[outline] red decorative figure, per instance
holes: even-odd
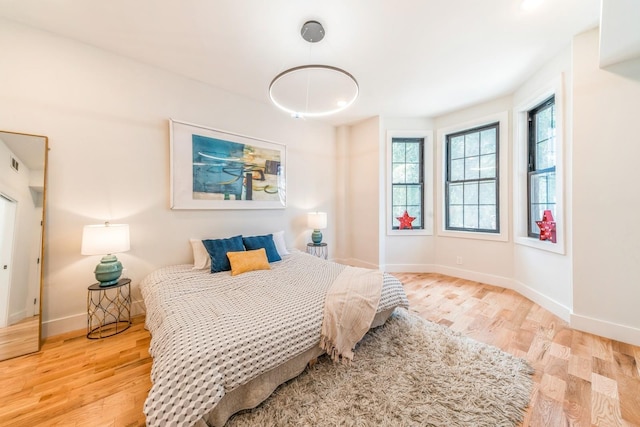
[[[408,212],[405,209],[404,215],[400,217],[396,217],[396,219],[400,222],[399,229],[412,229],[412,222],[417,218],[409,216]]]
[[[544,210],[542,221],[536,221],[536,223],[540,229],[540,240],[550,240],[552,243],[556,243],[556,223],[550,210]]]

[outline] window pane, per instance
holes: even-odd
[[[464,205],[477,205],[479,196],[478,191],[478,183],[474,182],[475,183],[464,183]]]
[[[539,141],[548,139],[553,136],[554,132],[550,131],[553,129],[552,115],[553,109],[551,108],[546,108],[538,112],[536,116],[536,127],[537,131],[536,140]]]
[[[393,187],[392,202],[393,206],[397,206],[401,205],[403,206],[407,204],[407,190],[405,186],[398,185],[394,185]]]
[[[405,164],[394,164],[393,167],[393,172],[392,183],[405,183],[406,179]]]
[[[398,226],[399,228],[400,223],[397,219],[398,217],[402,217],[406,208],[405,206],[394,206],[392,210],[392,226],[397,228]]]
[[[410,216],[415,218],[412,222],[412,228],[418,228],[422,226],[420,219],[422,218],[420,206],[408,206],[407,211]]]
[[[464,227],[463,216],[463,206],[457,206],[449,205],[449,227],[460,228]]]
[[[553,146],[556,142],[553,140],[544,140],[539,142],[536,146],[536,170],[540,170],[549,168],[555,166],[555,150]]]
[[[419,144],[417,143],[407,143],[406,146],[406,162],[409,163],[420,163],[420,155]]]
[[[406,163],[406,174],[405,179],[406,179],[405,183],[419,183],[420,181],[420,177],[419,164],[408,163],[407,165]]]
[[[449,205],[463,205],[463,188],[464,184],[449,184]]]
[[[479,132],[475,132],[465,135],[465,156],[469,157],[472,156],[477,156],[479,153]]]
[[[465,173],[464,169],[465,161],[463,158],[458,160],[452,160],[451,162],[450,181],[460,181],[464,179],[464,175]]]
[[[478,179],[480,175],[480,168],[479,157],[467,157],[465,160],[465,180]]]
[[[395,163],[404,163],[405,161],[405,144],[403,143],[397,142],[393,142],[392,145],[392,162]]]
[[[464,157],[464,136],[458,136],[450,139],[450,159],[456,159]]]
[[[496,228],[496,206],[479,206],[479,228],[492,230]]]
[[[496,188],[494,182],[485,182],[479,184],[479,205],[496,205]]]
[[[482,131],[480,134],[481,146],[480,150],[480,154],[490,154],[496,152],[496,128],[492,128]]]
[[[555,205],[556,201],[555,186],[555,172],[547,172],[549,173],[530,174],[530,194],[531,200],[529,208],[531,219],[530,227],[533,234],[539,234],[539,229],[535,222],[542,219],[543,211],[549,209],[555,216]]]
[[[484,155],[480,157],[480,167],[479,165],[480,173],[480,178],[494,178],[496,175],[496,159],[495,154],[490,154],[488,155]]]
[[[420,206],[421,204],[421,186],[409,186],[407,187],[406,198],[406,204],[409,205]]]
[[[544,203],[544,204],[555,203],[556,199],[555,192],[555,171],[550,172],[531,175],[531,199],[533,204],[537,204]]]
[[[478,228],[478,206],[474,206],[464,205],[464,228]]]

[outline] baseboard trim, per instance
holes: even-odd
[[[512,288],[512,279],[501,276],[467,270],[446,266],[441,266],[435,265],[435,272],[441,274],[478,282],[510,289]]]
[[[338,263],[347,265],[352,266],[373,269],[380,269],[380,265],[371,263],[368,262],[353,258],[339,259],[337,258],[333,260],[333,261]]]
[[[447,266],[428,264],[388,264],[386,271],[393,272],[436,273],[478,282],[513,290],[524,296],[569,323],[571,310],[567,307],[550,298],[530,287],[522,283],[506,277],[497,275],[483,273]]]
[[[569,323],[571,323],[571,309],[521,282],[514,280],[511,289],[522,295]]]
[[[23,309],[23,310],[20,311],[9,315],[8,318],[8,325],[12,325],[19,322],[27,317],[27,311]]]
[[[49,320],[42,323],[42,337],[45,338],[73,331],[82,330],[87,330],[87,313],[83,311],[83,313],[56,319]],[[135,300],[137,301],[132,301],[131,316],[135,316],[143,314],[146,312],[144,304],[142,300]]]
[[[609,338],[618,341],[623,342],[637,346],[640,346],[640,329],[635,328],[583,315],[572,313],[570,323],[572,328],[600,336]]]
[[[543,294],[531,287],[521,282],[509,278],[450,267],[428,264],[387,264],[385,271],[401,273],[405,272],[422,273],[437,273],[510,289],[515,291],[567,322],[571,328],[583,331],[618,341],[640,346],[640,329],[582,315],[576,314],[570,308]]]

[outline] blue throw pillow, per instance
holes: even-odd
[[[211,258],[211,273],[231,270],[230,262],[227,256],[227,252],[245,251],[242,236],[238,235],[227,239],[210,239],[202,241]]]
[[[246,250],[254,250],[264,248],[266,252],[267,256],[269,262],[281,261],[281,258],[276,248],[273,238],[273,234],[267,234],[269,235],[257,236],[243,237],[242,239]]]

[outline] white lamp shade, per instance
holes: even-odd
[[[106,223],[101,225],[90,225],[84,226],[83,231],[81,254],[86,255],[102,255],[111,254],[128,251],[130,249],[129,228],[129,224],[112,224]]]
[[[327,213],[323,212],[312,212],[308,214],[307,222],[309,228],[316,229],[316,230],[325,229],[327,226]]]

